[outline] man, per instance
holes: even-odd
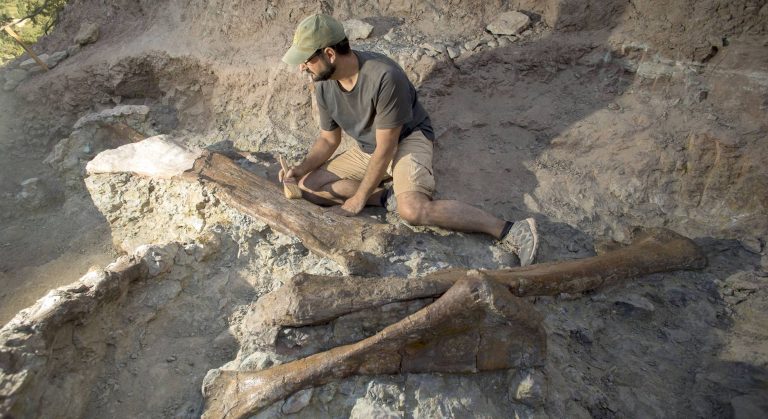
[[[457,231],[486,233],[500,240],[502,246],[518,255],[523,267],[533,262],[538,245],[535,221],[531,218],[514,223],[500,219],[478,208],[456,200],[432,200],[435,184],[432,168],[434,134],[428,114],[418,101],[416,90],[398,64],[382,54],[351,50],[342,25],[330,16],[318,14],[304,19],[298,26],[291,47],[281,60],[309,74],[316,83],[316,97],[319,110],[321,132],[303,161],[279,176],[282,182],[298,182],[305,199],[321,205],[340,205],[333,210],[347,216],[355,216],[367,205],[379,205],[398,212],[402,219],[413,225],[431,225]],[[340,143],[342,128],[358,145],[330,160]],[[380,183],[391,178],[393,182],[392,188],[382,188]]]

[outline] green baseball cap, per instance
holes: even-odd
[[[303,63],[313,55],[317,50],[334,45],[343,40],[346,36],[344,29],[341,23],[330,16],[322,14],[315,14],[304,19],[298,26],[294,35],[292,45],[282,58],[282,61],[290,65],[298,65]]]

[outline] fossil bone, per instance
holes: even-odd
[[[667,229],[649,229],[638,234],[629,246],[603,255],[577,260],[539,264],[518,268],[483,271],[484,275],[508,287],[514,295],[524,296],[557,295],[563,293],[575,294],[612,284],[624,279],[667,271],[704,268],[706,261],[705,257],[694,242]],[[418,279],[393,277],[385,278],[339,277],[298,274],[282,287],[260,298],[248,321],[269,325],[298,326],[322,323],[348,313],[397,301],[403,301],[441,295],[455,283],[477,271],[452,269],[426,275]]]
[[[349,273],[376,272],[376,266],[372,261],[375,254],[382,254],[390,238],[393,227],[371,222],[359,217],[344,217],[333,214],[306,201],[294,200],[286,200],[275,184],[244,169],[228,157],[215,153],[206,152],[196,160],[193,168],[184,175],[216,185],[220,192],[219,197],[242,212],[261,220],[277,231],[295,236],[312,252],[335,261],[341,265]]]
[[[438,372],[463,373],[542,365],[546,351],[546,337],[542,324],[542,317],[529,303],[511,294],[507,287],[479,273],[461,279],[436,301],[428,306],[366,339],[257,372],[239,371],[215,371],[206,381],[203,390],[206,400],[206,410],[203,416],[210,418],[236,418],[245,417],[302,389],[319,385],[355,374],[386,374],[416,372]]]

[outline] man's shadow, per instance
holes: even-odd
[[[627,90],[635,76],[611,58],[619,53],[606,46],[610,30],[589,33],[589,37],[579,41],[581,36],[556,32],[541,36],[542,25],[541,16],[526,12],[531,18],[533,32],[507,46],[487,49],[451,60],[444,54],[432,71],[423,76],[419,89],[420,100],[430,114],[436,134],[434,169],[437,182],[436,199],[457,199],[477,206],[508,220],[517,220],[532,216],[538,218],[541,240],[538,262],[584,257],[594,254],[592,239],[580,231],[537,212],[534,192],[541,183],[534,173],[535,168],[554,163],[539,160],[554,140],[594,112],[605,109]],[[606,22],[605,27],[611,28],[623,14],[625,5],[617,3],[611,16],[614,22]],[[568,172],[568,167],[556,168]]]

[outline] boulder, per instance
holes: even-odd
[[[515,11],[503,13],[500,15],[486,27],[487,30],[496,35],[514,35],[518,34],[528,27],[530,23],[530,18],[525,14]]]
[[[74,41],[76,44],[81,46],[93,43],[97,41],[99,37],[99,28],[97,24],[92,23],[88,22],[84,22],[81,26],[78,32],[74,38]]]
[[[363,21],[354,19],[351,19],[343,22],[343,24],[347,37],[350,41],[368,38],[373,30],[373,26]]]

